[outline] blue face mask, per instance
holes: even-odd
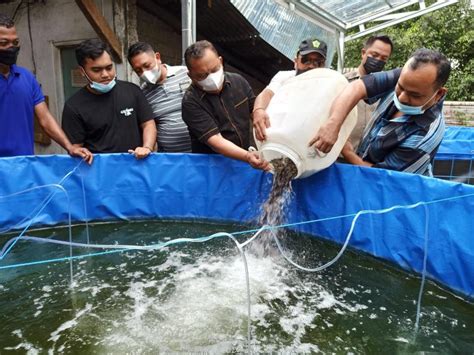
[[[113,89],[116,84],[116,80],[115,78],[112,80],[107,84],[98,83],[93,81],[91,81],[90,87],[96,91],[102,94],[108,93],[109,92]]]
[[[90,87],[96,91],[102,94],[108,93],[109,92],[113,89],[116,84],[116,78],[112,79],[108,84],[104,84],[93,81],[89,78],[84,69],[81,67],[82,70],[85,76],[90,83]]]
[[[394,103],[397,109],[404,114],[409,115],[420,115],[422,114],[427,110],[422,108],[438,93],[436,91],[433,96],[428,99],[423,105],[419,106],[411,106],[403,104],[400,102],[396,94],[396,92],[394,92]]]

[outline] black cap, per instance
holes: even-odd
[[[327,46],[325,42],[315,38],[311,38],[313,39],[307,39],[301,42],[300,46],[299,47],[299,54],[304,55],[311,53],[318,53],[324,57],[325,59],[327,55]]]

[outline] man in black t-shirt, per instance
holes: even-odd
[[[76,50],[76,57],[79,65],[89,83],[66,101],[63,112],[62,127],[73,144],[85,147],[95,153],[113,153],[126,152],[133,153],[137,159],[144,158],[150,154],[154,148],[156,140],[156,128],[151,108],[139,87],[132,83],[117,80],[114,65],[111,58],[110,51],[105,43],[98,39],[93,39],[82,42]]]
[[[238,74],[224,72],[222,60],[215,48],[210,42],[203,40],[195,43],[185,50],[185,61],[189,71],[188,75],[192,80],[192,84],[183,97],[182,106],[182,116],[189,129],[193,153],[219,153],[228,157],[246,162],[256,169],[269,170],[269,163],[260,157],[258,153],[248,151],[251,144],[250,127],[250,113],[252,112],[255,96],[248,82]]]

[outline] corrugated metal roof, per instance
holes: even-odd
[[[325,28],[310,21],[299,15],[287,7],[278,4],[273,0],[231,0],[232,4],[239,10],[260,33],[260,36],[274,47],[291,59],[295,57],[299,44],[305,39],[315,37],[327,43],[328,47],[328,58],[327,63],[331,63],[333,57],[336,49],[336,45],[337,37],[334,29]]]
[[[325,12],[334,19],[343,23],[346,28],[350,27],[353,24],[362,21],[366,18],[372,17],[377,14],[402,6],[407,6],[414,3],[418,3],[418,0],[348,0],[300,0],[298,2],[306,6],[316,12],[324,11]]]
[[[219,53],[223,56],[225,63],[229,64],[251,77],[266,85],[277,71],[293,69],[293,61],[285,55],[261,37],[259,32],[239,10],[228,0],[211,0],[207,1],[196,0],[197,40],[207,39],[215,45]],[[159,17],[180,32],[181,12],[180,0],[156,0],[153,2],[163,10],[154,14]],[[146,8],[147,0],[139,0],[138,5]]]
[[[279,70],[292,68],[292,61],[277,50],[279,48],[272,46],[272,43],[268,42],[240,11],[227,0],[215,0],[211,1],[196,1],[196,16],[198,36],[209,40],[216,46],[226,61],[238,68],[246,67],[245,71],[256,78],[265,83]]]

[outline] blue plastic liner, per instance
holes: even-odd
[[[474,140],[474,127],[460,126],[447,126],[445,131],[444,138],[446,140]]]
[[[449,160],[453,159],[460,160],[471,160],[474,156],[474,127],[448,126],[445,133],[444,137],[436,156],[436,160]]]
[[[92,167],[84,163],[62,184],[68,193],[73,222],[85,219],[81,179],[83,179],[86,193],[86,206],[89,220],[130,219],[147,218],[206,219],[254,223],[260,212],[260,206],[267,196],[271,185],[271,175],[252,169],[245,164],[216,155],[154,154],[141,162],[125,154],[96,155]],[[449,182],[431,178],[379,169],[337,164],[308,178],[294,181],[294,199],[289,208],[288,223],[313,222],[291,225],[293,229],[319,236],[340,243],[344,241],[355,214],[361,210],[376,210],[398,205],[410,205],[424,200],[429,214],[429,243],[427,271],[429,277],[470,298],[474,296],[474,186]],[[29,224],[32,214],[51,192],[56,192],[51,201],[35,219],[33,225],[53,225],[68,222],[68,200],[62,191],[53,187],[33,190],[25,194],[5,196],[42,185],[55,184],[78,165],[79,161],[66,156],[0,158],[0,230],[18,229]],[[383,215],[363,215],[358,219],[350,245],[366,252],[394,263],[407,270],[421,272],[422,266],[425,225],[425,206],[412,209],[399,209]],[[316,266],[326,261],[314,260]]]

